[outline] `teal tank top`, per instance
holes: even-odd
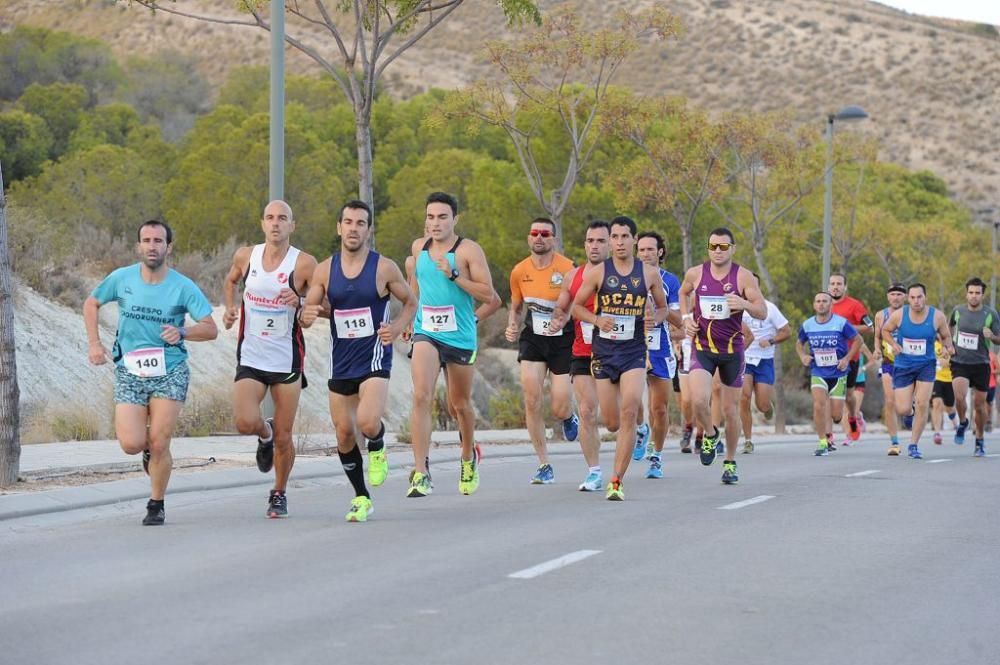
[[[434,340],[464,350],[477,351],[477,331],[475,317],[475,303],[471,295],[461,288],[440,271],[431,257],[429,251],[432,240],[428,239],[416,260],[416,276],[419,289],[419,299],[413,333],[424,335]],[[460,236],[445,256],[453,270],[456,266],[455,251],[462,240]]]

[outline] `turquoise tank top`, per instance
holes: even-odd
[[[419,289],[419,298],[413,333],[424,335],[434,340],[464,350],[477,351],[477,330],[474,312],[475,304],[472,296],[448,278],[436,265],[429,252],[432,240],[428,239],[416,260],[416,276]],[[464,238],[459,237],[446,256],[453,270],[456,266],[455,250]]]

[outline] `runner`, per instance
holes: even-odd
[[[990,351],[991,369],[989,389],[987,393],[987,405],[988,417],[985,428],[986,432],[992,432],[993,426],[992,414],[997,390],[997,380],[1000,373],[1000,359],[994,351]]]
[[[427,464],[432,424],[431,412],[436,382],[442,363],[447,365],[448,399],[454,409],[460,432],[461,451],[460,493],[470,496],[479,486],[479,471],[474,439],[475,411],[471,400],[472,384],[478,344],[474,302],[490,302],[495,294],[485,254],[477,243],[456,235],[458,203],[454,196],[441,192],[434,192],[427,197],[425,222],[431,238],[419,238],[412,243],[411,253],[414,258],[418,302],[413,337],[414,344],[411,368],[414,387],[411,429],[415,466],[407,497],[425,497],[432,491]]]
[[[573,316],[578,320],[594,325],[596,336],[593,340],[592,374],[596,380],[600,406],[602,414],[619,413],[614,466],[614,472],[607,486],[606,499],[623,501],[622,479],[628,467],[634,446],[633,434],[638,413],[641,408],[646,362],[645,332],[663,323],[668,313],[666,297],[658,270],[641,262],[633,256],[636,240],[636,223],[628,217],[620,216],[611,221],[611,236],[612,258],[586,272],[573,303]],[[646,316],[646,301],[651,296],[656,307],[652,320]],[[596,294],[594,309],[587,309],[586,304]]]
[[[884,402],[883,407],[883,420],[890,438],[890,451],[895,450],[895,455],[899,455],[898,425],[898,417],[895,411],[892,380],[895,358],[890,338],[883,334],[883,328],[890,316],[901,308],[906,300],[906,287],[900,283],[893,283],[888,287],[886,296],[889,306],[876,313],[874,323],[874,338],[873,357],[881,365],[878,374],[882,385]]]
[[[871,351],[863,340],[860,351],[859,363],[859,369],[854,392],[854,398],[853,402],[857,420],[859,432],[863,434],[866,430],[866,424],[862,410],[865,394],[867,374],[874,365]],[[850,445],[850,443],[845,441],[845,445]]]
[[[966,282],[966,305],[954,308],[949,320],[952,337],[957,352],[951,362],[954,389],[959,423],[954,436],[955,444],[962,444],[969,424],[967,413],[967,396],[970,386],[972,390],[974,412],[975,456],[985,456],[984,435],[986,422],[989,418],[989,409],[987,402],[990,380],[989,344],[1000,342],[1000,314],[983,302],[985,283],[976,276]]]
[[[718,370],[721,382],[720,401],[725,420],[726,445],[722,479],[724,484],[736,484],[739,478],[735,457],[740,431],[739,406],[744,370],[742,312],[746,310],[752,317],[762,319],[767,316],[767,306],[750,271],[733,262],[735,247],[732,232],[725,228],[717,228],[711,232],[708,243],[709,261],[688,270],[681,288],[680,304],[688,335],[693,338],[693,354],[689,379],[696,420],[706,433],[711,430],[713,434],[705,436],[700,449],[701,464],[708,466],[715,460],[720,433],[712,420],[710,401],[714,374]],[[694,295],[693,311],[689,312],[688,298]]]
[[[362,201],[352,199],[342,207],[337,224],[337,233],[341,240],[341,250],[320,263],[308,292],[301,318],[302,327],[311,327],[327,303],[330,311],[331,353],[331,375],[328,382],[330,415],[336,433],[339,458],[355,493],[346,517],[348,522],[365,522],[374,511],[371,496],[365,483],[361,453],[358,447],[358,432],[366,439],[369,459],[368,480],[374,486],[380,486],[388,475],[389,467],[384,445],[385,426],[382,420],[388,395],[394,341],[412,321],[416,308],[416,301],[399,268],[393,261],[369,249],[370,223],[370,207]],[[403,304],[399,316],[390,322],[390,294]]]
[[[832,296],[826,292],[819,292],[814,298],[813,304],[815,315],[804,322],[799,330],[796,350],[804,366],[809,367],[811,376],[810,387],[813,403],[813,415],[814,425],[819,441],[814,455],[824,456],[829,454],[829,440],[832,436],[828,431],[829,422],[838,423],[842,420],[846,395],[846,379],[849,369],[850,359],[861,346],[862,338],[845,318],[832,313]]]
[[[873,323],[863,303],[856,299],[847,295],[847,282],[845,274],[834,273],[829,278],[828,291],[833,297],[833,303],[832,312],[845,318],[855,329],[859,333],[863,335],[871,332],[873,328]],[[860,427],[857,420],[857,409],[855,408],[853,394],[860,364],[859,351],[851,357],[850,369],[847,378],[847,391],[846,400],[848,415],[847,421],[844,425],[844,431],[847,440],[856,441],[860,438]],[[831,449],[836,449],[830,440]]]
[[[692,355],[692,345],[691,338],[687,336],[683,327],[671,331],[672,337],[678,350],[678,385],[680,396],[680,407],[681,417],[684,423],[680,444],[680,452],[689,454],[692,452],[691,441],[694,428],[694,421],[693,404],[691,398],[689,378],[690,362]],[[700,447],[703,432],[699,426],[695,446]]]
[[[307,384],[304,372],[305,352],[304,339],[296,317],[301,295],[305,294],[316,265],[315,258],[290,245],[290,236],[295,227],[292,210],[285,201],[275,200],[265,207],[261,222],[265,243],[242,247],[234,253],[232,265],[223,282],[224,326],[228,331],[239,318],[236,372],[234,382],[234,423],[240,434],[256,434],[258,438],[257,466],[264,474],[275,468],[275,481],[269,495],[266,514],[270,519],[287,517],[287,499],[285,492],[295,457],[292,432],[301,391]],[[274,417],[265,419],[261,417],[260,405],[269,391],[274,404]],[[235,293],[241,281],[244,285],[240,308],[235,305]]]
[[[955,395],[952,383],[953,379],[950,364],[950,359],[942,353],[943,347],[939,340],[935,344],[936,368],[935,379],[932,391],[931,422],[934,431],[933,438],[934,444],[939,445],[943,444],[942,427],[946,411],[954,427],[956,418]]]
[[[510,275],[511,303],[505,336],[508,342],[519,341],[518,358],[527,429],[540,464],[531,480],[531,484],[549,484],[554,482],[554,471],[549,461],[546,444],[545,423],[542,412],[544,383],[547,375],[550,383],[550,406],[553,417],[561,421],[564,436],[567,441],[576,441],[579,429],[579,419],[572,411],[570,368],[574,338],[571,321],[557,327],[551,326],[553,310],[561,292],[565,275],[574,268],[572,261],[554,250],[556,243],[556,226],[549,218],[537,218],[531,223],[528,238],[531,255],[515,265]],[[519,335],[518,329],[523,319],[525,324]],[[524,317],[525,308],[529,316]]]
[[[769,418],[773,411],[772,396],[775,379],[774,363],[775,345],[787,340],[791,335],[790,327],[787,319],[774,303],[765,299],[768,315],[763,319],[755,319],[744,311],[742,315],[743,334],[753,341],[745,349],[745,367],[740,406],[740,414],[744,439],[743,453],[748,454],[753,453],[751,401],[755,403],[759,411]],[[754,277],[759,284],[759,278],[754,272]]]
[[[894,402],[897,414],[901,416],[914,413],[908,456],[920,460],[919,440],[927,421],[927,412],[933,386],[936,364],[934,342],[936,338],[942,340],[944,351],[949,357],[955,355],[955,348],[951,341],[946,319],[943,313],[926,304],[926,288],[921,282],[909,285],[907,292],[908,303],[892,314],[882,328],[882,334],[890,339],[895,358],[893,374]],[[898,446],[889,448],[889,455],[899,455]]]
[[[137,232],[138,263],[115,270],[101,281],[83,304],[83,317],[88,339],[88,360],[95,365],[103,365],[111,358],[116,367],[115,391],[115,430],[122,450],[129,455],[142,453],[143,466],[150,479],[151,490],[143,525],[162,525],[165,520],[164,498],[172,467],[170,444],[177,419],[187,395],[189,376],[186,342],[209,341],[217,337],[218,331],[212,316],[212,307],[200,290],[191,280],[167,266],[166,261],[173,249],[173,232],[165,222],[151,220],[142,223]],[[119,310],[118,329],[111,356],[102,344],[99,334],[99,308],[110,301],[117,301]],[[197,322],[185,327],[187,315]]]
[[[649,444],[640,447],[638,437],[632,460],[641,460],[644,454],[651,462],[645,478],[657,479],[662,477],[662,453],[669,425],[668,416],[668,405],[671,383],[676,375],[677,366],[669,333],[668,322],[675,326],[681,326],[679,299],[680,283],[677,277],[660,266],[665,259],[666,245],[662,236],[655,232],[646,231],[639,234],[637,242],[637,257],[645,264],[656,268],[666,295],[668,310],[666,322],[649,330],[646,334],[648,356],[647,383],[649,394],[649,426],[643,430],[651,435]],[[646,314],[650,315],[648,308]]]
[[[584,480],[579,486],[580,491],[600,491],[603,487],[603,478],[599,460],[600,444],[598,428],[598,399],[596,382],[591,372],[593,324],[574,320],[574,339],[570,372],[574,393],[579,411],[579,441],[588,472]],[[608,258],[610,234],[610,225],[605,220],[594,220],[587,225],[584,245],[588,263],[570,271],[563,280],[563,288],[553,314],[553,326],[561,327],[586,274],[602,265]],[[602,415],[608,430],[617,433],[619,413],[617,409]],[[588,311],[593,311],[595,295],[584,304]]]

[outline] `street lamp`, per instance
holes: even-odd
[[[846,106],[835,114],[830,113],[827,117],[826,138],[827,145],[825,181],[824,217],[822,255],[822,280],[821,289],[827,289],[831,270],[832,218],[833,162],[833,141],[834,121],[844,122],[862,120],[869,117],[867,113],[858,106]]]

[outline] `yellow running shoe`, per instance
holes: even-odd
[[[428,474],[421,473],[414,470],[410,476],[410,485],[406,495],[407,497],[414,498],[424,497],[432,493],[432,487]]]
[[[470,495],[476,491],[479,485],[479,477],[478,466],[474,460],[462,460],[461,465],[461,473],[459,487],[460,494]]]
[[[376,451],[368,452],[368,481],[373,486],[379,486],[384,483],[389,471],[389,466],[385,449]]]
[[[616,476],[608,483],[606,494],[606,499],[610,501],[624,501],[624,495],[621,486],[621,482]]]
[[[356,496],[351,503],[351,507],[346,516],[346,522],[365,522],[374,511],[372,502],[369,497],[361,496]]]
[[[897,445],[890,445],[888,452],[888,456],[900,456],[900,447]]]

